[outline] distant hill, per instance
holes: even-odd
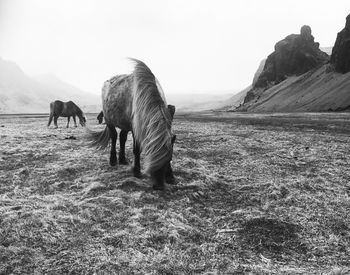
[[[229,98],[221,109],[229,111],[233,111],[242,105],[247,94],[247,92],[251,90],[252,86],[251,84],[250,86],[249,86],[240,92],[236,94],[235,94]]]
[[[72,100],[86,112],[99,112],[102,108],[100,103],[101,99],[100,95],[91,94],[83,91],[76,87],[61,80],[54,75],[48,74],[31,77],[25,74],[17,64],[0,58],[0,113],[45,113],[49,112],[49,103],[57,99],[64,101]],[[177,112],[191,112],[208,110],[220,108],[228,105],[228,99],[232,97],[232,91],[219,91],[217,92],[205,92],[174,94],[167,94],[166,97],[169,104],[176,105]]]
[[[260,63],[254,75],[253,79],[252,84],[243,90],[235,94],[230,96],[226,101],[222,103],[220,107],[217,108],[217,110],[228,111],[233,111],[242,105],[248,92],[252,89],[253,86],[256,82],[264,68],[265,63],[267,59],[263,59]]]
[[[216,109],[220,109],[226,106],[229,106],[229,100],[232,96],[232,91],[218,91],[216,92],[213,91],[209,92],[195,92],[191,93],[169,94],[166,95],[167,103],[171,104],[176,106],[176,112],[194,112],[210,110]]]
[[[33,78],[26,75],[16,63],[0,58],[0,113],[34,113],[49,112],[49,103],[57,99],[64,101],[72,100],[81,107],[84,112],[88,112],[91,111],[96,112],[101,109],[96,102],[100,102],[100,96],[85,92],[63,81],[52,75],[44,75]]]

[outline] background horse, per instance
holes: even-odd
[[[120,140],[119,157],[119,164],[126,165],[128,164],[128,162],[125,155],[125,145],[129,131],[127,130],[121,130],[119,136]],[[166,169],[165,174],[165,178],[167,183],[173,184],[175,183],[175,179],[173,173],[173,172],[170,161]],[[172,122],[176,109],[174,105],[167,105],[167,107],[171,117]],[[101,124],[103,120],[104,115],[102,110],[97,117],[99,124]],[[171,140],[172,144],[173,145],[176,139],[176,135],[173,135]],[[116,165],[116,162],[112,161],[111,162],[112,166]]]
[[[102,111],[98,114],[97,119],[100,125],[101,123],[102,125],[103,119],[103,111]]]
[[[173,146],[174,139],[171,132],[171,115],[167,107],[163,92],[157,80],[149,68],[141,61],[132,59],[135,63],[135,67],[133,73],[129,75],[118,75],[105,82],[102,91],[102,97],[103,113],[106,125],[106,128],[101,133],[92,133],[91,138],[94,144],[102,148],[106,148],[111,138],[110,165],[116,165],[117,161],[116,150],[117,132],[115,127],[121,128],[120,141],[122,155],[119,156],[122,163],[126,163],[125,154],[125,143],[128,131],[132,131],[133,139],[134,166],[133,171],[135,177],[141,177],[140,166],[140,158],[141,150],[144,154],[144,167],[146,172],[150,174],[154,189],[163,189],[166,172],[172,158]]]
[[[85,118],[81,109],[73,102],[72,101],[64,102],[57,100],[55,101],[50,103],[50,115],[48,125],[49,127],[53,118],[54,120],[54,124],[56,129],[57,127],[57,120],[59,116],[66,117],[67,117],[67,128],[69,127],[70,117],[72,116],[74,121],[75,127],[77,127],[76,120],[76,116],[78,116],[81,126],[85,126],[86,122],[86,118]]]

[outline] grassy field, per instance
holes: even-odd
[[[172,126],[178,138],[174,148],[173,166],[178,185],[167,187],[166,191],[153,191],[145,176],[142,180],[133,177],[129,166],[110,167],[108,163],[109,152],[89,148],[84,138],[85,133],[82,127],[65,129],[65,119],[59,119],[59,129],[46,128],[47,116],[0,116],[0,274],[258,274],[349,274],[350,267],[350,114],[270,114],[204,113],[177,115]],[[104,126],[98,125],[94,115],[89,115],[88,127],[100,131]],[[132,163],[131,136],[127,145],[127,156]]]

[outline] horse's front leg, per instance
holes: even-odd
[[[125,156],[125,144],[127,140],[128,131],[124,130],[121,130],[120,135],[120,145],[119,158],[119,162],[120,164],[127,165],[128,163]]]
[[[136,141],[134,137],[133,148],[134,158],[134,162],[133,173],[135,177],[140,178],[141,176],[140,156],[140,152],[141,153],[139,144]]]
[[[68,116],[67,119],[67,124],[66,128],[69,128],[70,116]]]
[[[164,166],[158,170],[151,172],[151,180],[153,184],[153,186],[152,186],[154,190],[164,190],[165,186],[164,182],[164,178],[166,166]]]
[[[58,128],[57,121],[58,120],[58,116],[54,116],[54,122],[55,128]]]
[[[108,128],[110,133],[111,143],[110,160],[110,165],[113,166],[117,165],[116,147],[117,137],[118,135],[116,130],[114,126],[112,125],[108,125]]]
[[[75,127],[77,127],[76,119],[75,115],[73,115],[73,119]]]

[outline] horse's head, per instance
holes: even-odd
[[[169,184],[174,184],[175,180],[172,169],[171,164],[172,157],[173,153],[173,146],[175,142],[176,138],[176,135],[172,135],[171,140],[171,147],[169,152],[170,158],[169,160],[165,162],[163,166],[156,170],[150,173],[152,184],[153,182],[153,189],[158,190],[163,190],[164,188],[164,182],[168,183]]]
[[[102,110],[97,117],[97,119],[100,125],[101,123],[102,125],[103,119],[103,115],[104,117],[103,112]]]
[[[86,124],[86,118],[83,114],[80,119],[79,117],[79,121],[82,127],[84,127]]]
[[[173,171],[171,165],[171,160],[167,162],[165,168],[165,182],[169,184],[175,184],[175,178],[173,174]],[[171,140],[171,144],[172,148],[172,150],[176,139],[176,135],[173,135]],[[171,157],[172,159],[172,156]]]
[[[169,151],[170,155],[170,159],[157,171],[152,174],[151,172],[151,175],[153,183],[153,188],[156,189],[163,189],[164,187],[164,181],[169,184],[175,184],[175,179],[171,165],[171,163],[173,152],[173,147],[176,140],[176,135],[172,134],[171,137],[170,142],[171,146]],[[170,115],[170,124],[169,126],[171,131],[171,126],[175,112],[176,108],[172,105],[167,105],[168,115]]]

